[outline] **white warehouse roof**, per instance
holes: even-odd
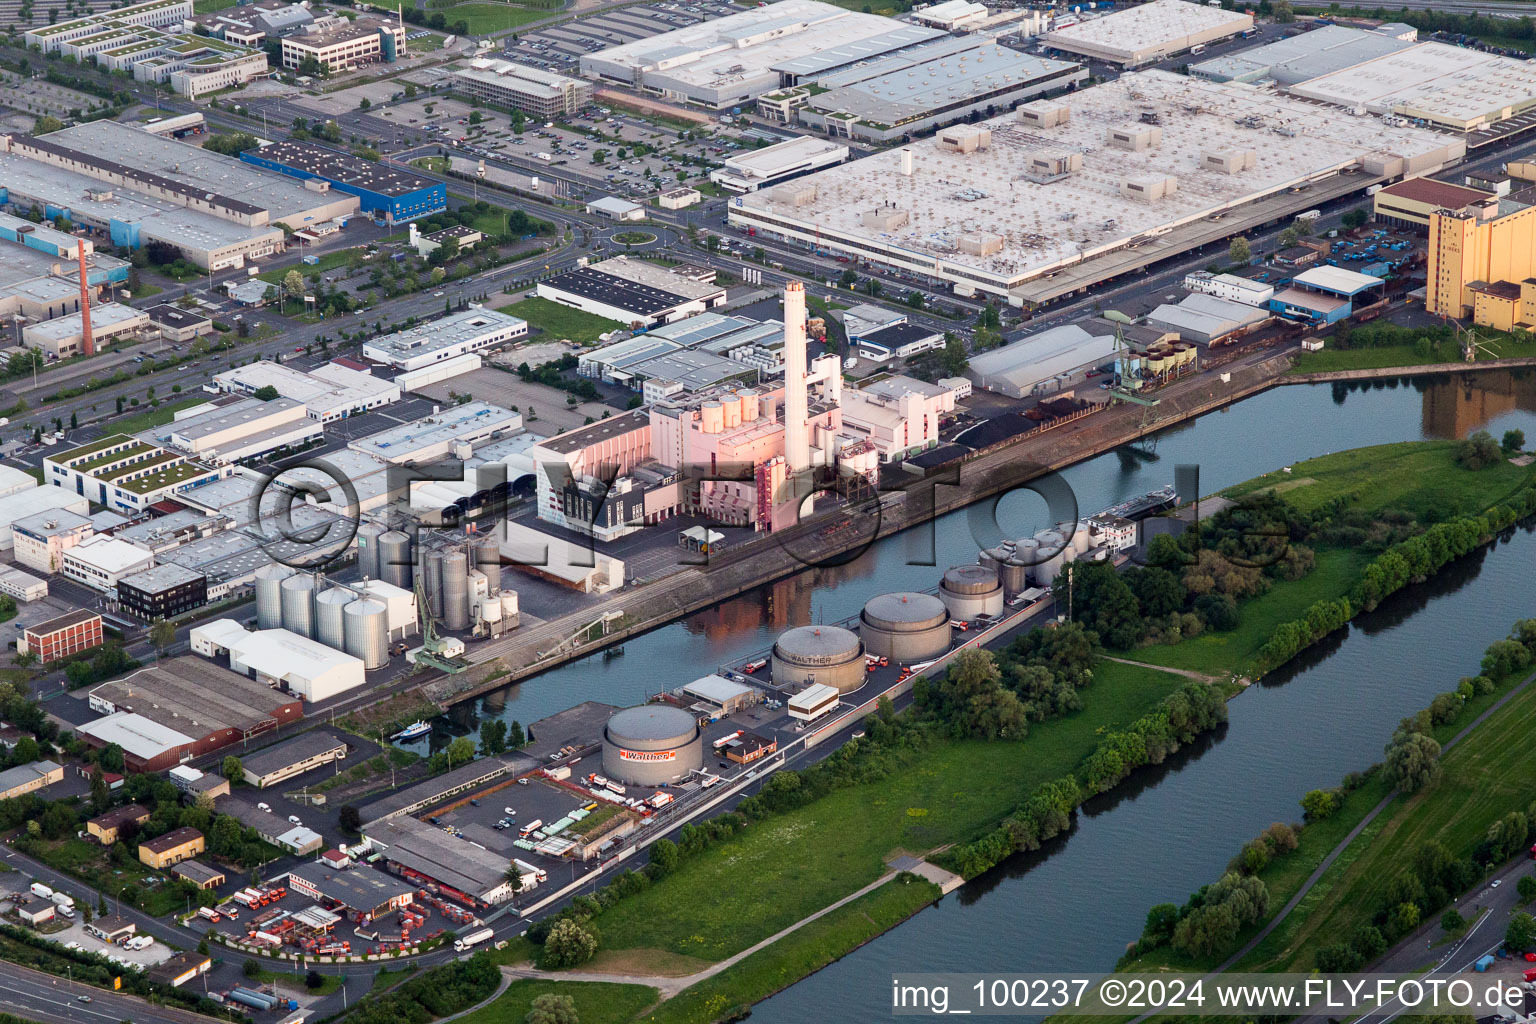
[[[267,629],[250,633],[230,646],[230,664],[235,671],[245,673],[253,671],[259,676],[283,682],[295,693],[307,700],[322,700],[364,683],[364,666],[360,659],[284,629]]]
[[[1095,336],[1078,324],[1066,324],[1040,332],[1003,347],[979,354],[971,359],[966,375],[980,386],[1026,394],[1034,384],[1089,364],[1099,363],[1112,359],[1117,345],[1113,333]]]
[[[173,729],[159,724],[137,713],[119,711],[80,726],[75,730],[99,740],[104,744],[115,743],[127,753],[142,760],[149,760],[170,749],[193,743],[194,739]]]

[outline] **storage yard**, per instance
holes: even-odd
[[[729,210],[731,224],[821,246],[952,283],[960,293],[988,292],[1021,303],[1068,293],[1196,243],[1194,236],[1166,238],[1181,228],[1212,228],[1206,218],[1228,214],[1218,237],[1317,200],[1298,193],[1311,186],[1360,188],[1374,180],[1432,171],[1460,159],[1464,143],[1424,129],[1350,116],[1341,110],[1234,85],[1200,81],[1161,71],[1146,71],[1050,101],[1034,101],[1015,112],[833,168],[738,199]],[[1070,268],[1072,275],[1062,282],[1045,280]],[[1147,245],[1146,260],[1132,250]]]

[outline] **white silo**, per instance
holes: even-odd
[[[504,628],[514,628],[520,624],[520,616],[517,591],[513,590],[503,590],[499,597],[502,603],[502,619]]]
[[[358,572],[362,577],[370,579],[379,578],[381,574],[381,551],[380,540],[386,529],[380,524],[371,521],[362,523],[358,528],[356,539]]]
[[[275,563],[260,567],[255,573],[255,589],[258,629],[275,629],[282,627],[282,607],[281,586],[283,581],[294,574],[294,570],[288,566]]]
[[[314,578],[306,574],[295,573],[281,582],[281,608],[282,628],[306,638],[314,638],[314,602],[316,591]]]
[[[361,659],[367,671],[383,667],[388,661],[387,626],[387,609],[383,602],[370,598],[351,601],[344,609],[344,648],[345,652]]]
[[[1068,549],[1066,538],[1056,530],[1046,530],[1036,534],[1035,539],[1038,543],[1037,557],[1040,561],[1035,570],[1035,577],[1038,584],[1044,587],[1051,587],[1065,562],[1065,553]]]

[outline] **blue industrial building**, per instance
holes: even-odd
[[[444,211],[447,207],[447,189],[445,184],[421,178],[367,160],[300,142],[282,141],[240,154],[242,161],[279,173],[306,180],[324,180],[337,190],[359,197],[362,212],[377,220],[392,224],[404,223]]]
[[[1369,305],[1381,299],[1383,282],[1380,278],[1335,266],[1318,266],[1305,271],[1292,278],[1288,286],[1276,293],[1269,301],[1268,308],[1282,318],[1320,326],[1336,323],[1353,315],[1356,305]]]

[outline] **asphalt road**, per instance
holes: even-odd
[[[5,1012],[47,1024],[117,1024],[122,1021],[130,1021],[134,1024],[209,1024],[214,1018],[177,1008],[151,1004],[137,997],[69,981],[0,960],[0,998]],[[83,994],[89,997],[90,1003],[80,1002],[77,997]]]

